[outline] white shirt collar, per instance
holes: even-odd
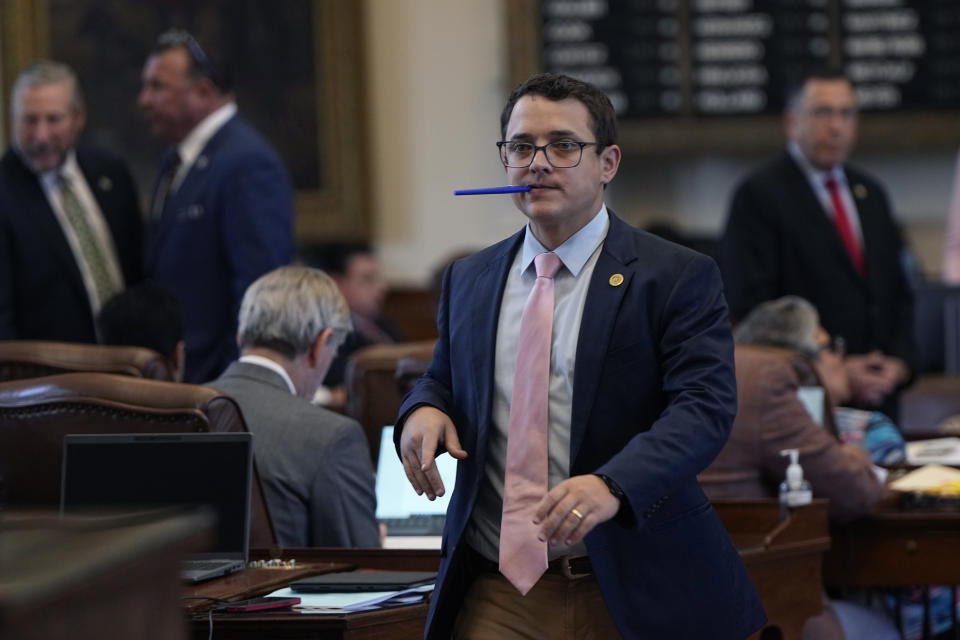
[[[561,260],[564,266],[575,278],[579,273],[606,235],[609,223],[606,206],[602,204],[601,208],[593,218],[584,226],[553,251]],[[522,250],[521,273],[526,272],[537,255],[549,251],[535,237],[530,231],[528,222]]]
[[[73,185],[82,175],[79,165],[76,159],[75,149],[71,148],[66,154],[63,164],[58,167],[42,173],[40,179],[45,188],[49,190],[57,188],[57,179],[59,175],[63,175]]]
[[[293,395],[298,395],[292,380],[286,370],[277,362],[266,357],[255,355],[244,355],[239,358],[239,362],[260,366],[275,372],[282,378]]]
[[[846,180],[845,174],[841,165],[837,165],[827,170],[822,170],[815,167],[810,163],[799,146],[794,140],[788,141],[787,150],[806,176],[809,182],[822,186],[828,177],[832,177],[841,185],[846,185]]]
[[[236,103],[231,101],[211,113],[199,123],[193,129],[179,144],[177,148],[182,166],[188,167],[192,165],[200,154],[207,143],[226,122],[237,113]]]

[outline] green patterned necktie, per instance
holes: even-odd
[[[68,221],[75,233],[82,258],[91,275],[100,306],[121,290],[121,286],[111,274],[103,248],[99,242],[87,217],[83,206],[72,187],[69,178],[60,173],[57,178],[57,185],[60,190],[62,207]]]

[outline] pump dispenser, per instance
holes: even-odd
[[[787,518],[791,509],[798,506],[809,504],[812,500],[812,489],[809,483],[803,479],[803,471],[798,461],[799,453],[797,449],[787,449],[780,452],[780,456],[790,456],[790,462],[786,471],[786,478],[779,486],[779,496],[781,519]]]

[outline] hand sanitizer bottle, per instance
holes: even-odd
[[[787,468],[785,481],[780,484],[779,491],[780,512],[781,520],[786,519],[794,507],[809,504],[812,500],[812,490],[810,484],[803,479],[803,471],[798,461],[798,449],[787,449],[780,452],[780,456],[790,456],[790,463]]]

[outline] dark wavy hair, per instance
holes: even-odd
[[[615,111],[609,98],[598,88],[593,85],[563,74],[541,73],[531,77],[512,91],[501,114],[501,138],[506,139],[506,130],[516,102],[525,95],[538,95],[553,101],[559,101],[568,98],[575,98],[585,105],[591,117],[591,127],[598,144],[595,150],[598,154],[606,147],[617,143],[617,120]]]

